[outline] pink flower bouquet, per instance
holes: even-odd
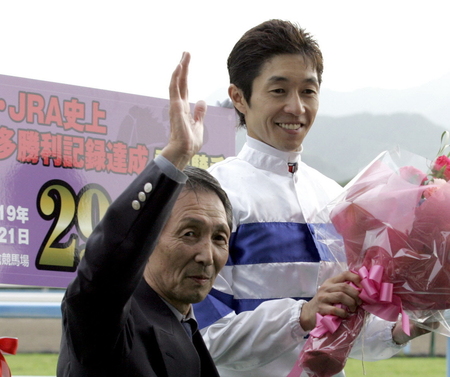
[[[334,316],[317,317],[317,324],[307,341],[289,377],[299,376],[303,373],[310,377],[331,377],[343,369],[353,344],[363,325],[366,314],[371,313],[389,321],[396,321],[402,313],[405,333],[409,331],[408,317],[416,321],[422,327],[450,336],[450,331],[443,317],[443,310],[450,308],[450,181],[450,159],[446,156],[440,156],[433,162],[429,176],[423,172],[428,170],[426,160],[407,153],[385,153],[381,155],[347,185],[342,195],[330,205],[329,209],[320,214],[324,218],[328,216],[332,224],[317,225],[314,230],[316,242],[323,259],[336,262],[346,262],[348,269],[361,275],[363,289],[360,296],[364,304],[347,319],[341,320]],[[438,329],[425,325],[427,321],[442,323]]]

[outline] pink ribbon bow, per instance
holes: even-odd
[[[401,299],[397,296],[393,294],[393,284],[382,281],[384,269],[381,265],[375,265],[369,270],[364,266],[357,271],[352,271],[361,277],[361,281],[362,289],[350,284],[362,292],[359,296],[363,302],[362,306],[364,310],[388,321],[396,322],[399,314],[402,313],[402,330],[410,336],[409,317],[402,307]],[[316,327],[310,333],[310,335],[319,338],[328,332],[333,334],[341,324],[342,319],[334,315],[328,315],[322,316],[316,312]],[[337,306],[342,307],[339,303]]]
[[[0,377],[11,377],[10,369],[3,355],[3,353],[12,355],[16,354],[18,346],[18,338],[1,337],[0,340]]]
[[[342,318],[338,317],[339,316],[329,314],[324,316],[316,312],[316,325],[314,329],[310,331],[310,335],[317,338],[321,337],[327,333],[333,334],[338,328],[342,322]],[[343,305],[339,304],[336,304],[337,307],[343,308]]]
[[[364,265],[356,272],[361,278],[361,284],[363,288],[359,296],[364,301],[362,305],[363,309],[385,320],[394,322],[398,319],[398,315],[402,313],[402,329],[409,337],[410,333],[409,317],[403,309],[401,300],[398,296],[393,294],[393,283],[383,282],[382,279],[384,270],[383,266],[375,265],[369,270]]]

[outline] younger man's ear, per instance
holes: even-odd
[[[234,84],[230,84],[228,91],[229,96],[233,103],[236,109],[240,112],[245,115],[246,114],[246,110],[248,107],[247,101],[245,99],[242,90],[235,85]]]

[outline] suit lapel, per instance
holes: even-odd
[[[212,358],[205,344],[200,331],[197,331],[193,336],[193,342],[201,361],[201,377],[213,377],[215,376],[219,377],[219,375]]]
[[[184,336],[179,336],[178,332],[174,334],[171,334],[162,329],[155,330],[156,335],[167,370],[168,375],[171,376],[182,375],[188,377],[196,377],[200,376],[201,366],[200,358],[199,357],[194,346],[186,334],[180,333]],[[181,328],[181,331],[185,332],[185,330]]]
[[[134,295],[138,302],[143,312],[149,318],[146,318],[149,326],[153,327],[157,342],[169,376],[178,375],[182,375],[188,377],[195,377],[200,376],[201,364],[200,358],[193,343],[182,326],[168,306],[162,300],[150,286],[142,279]]]

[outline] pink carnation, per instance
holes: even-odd
[[[438,173],[437,176],[439,178],[443,178],[447,181],[450,180],[450,158],[444,155],[437,157],[435,161],[434,162],[432,170],[433,170],[433,173]]]
[[[427,199],[431,197],[440,187],[446,184],[446,180],[444,179],[434,178],[432,183],[431,186],[427,187],[423,193],[424,198]]]

